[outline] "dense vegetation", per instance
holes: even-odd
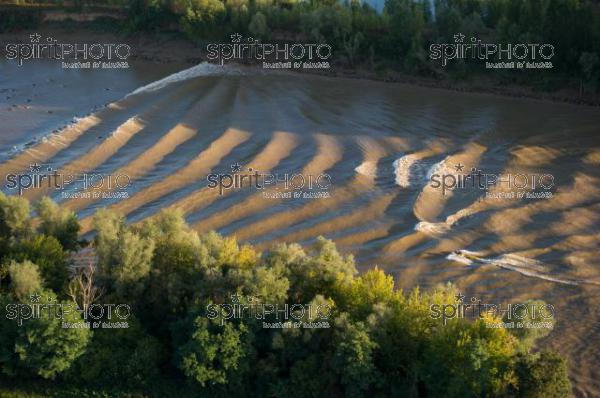
[[[128,32],[177,30],[183,32],[194,41],[203,44],[210,40],[224,43],[232,32],[259,38],[264,42],[324,42],[334,47],[335,62],[339,65],[375,71],[384,77],[391,71],[441,78],[468,80],[483,76],[497,82],[531,85],[544,89],[568,87],[579,90],[583,94],[597,92],[600,88],[600,3],[590,0],[385,0],[385,6],[378,12],[368,5],[355,0],[312,0],[308,1],[290,0],[116,0],[107,2],[126,10],[127,14],[122,27]],[[445,67],[430,59],[429,48],[432,43],[454,43],[454,36],[458,33],[476,37],[486,43],[547,43],[555,46],[555,56],[551,59],[554,69],[485,70],[480,60],[455,60]],[[9,14],[0,25],[3,30],[20,26],[23,16]],[[105,2],[78,0],[72,3],[60,0],[59,5],[96,6]],[[12,20],[19,22],[11,25]]]
[[[139,225],[129,226],[120,215],[102,209],[95,217],[97,266],[84,267],[77,272],[68,272],[68,251],[86,243],[77,241],[77,217],[45,198],[35,206],[36,218],[31,219],[29,204],[25,199],[0,195],[0,297],[2,317],[0,335],[0,395],[5,397],[168,396],[303,397],[566,397],[570,391],[564,359],[552,352],[531,352],[536,339],[545,335],[538,329],[510,329],[485,327],[501,320],[490,317],[476,320],[452,319],[445,324],[431,316],[430,304],[455,303],[456,292],[450,284],[425,293],[416,289],[407,294],[394,288],[393,278],[376,268],[358,276],[352,257],[340,254],[331,241],[320,238],[308,253],[297,244],[282,244],[261,255],[248,245],[238,245],[235,240],[214,233],[198,236],[177,212],[163,212]],[[22,325],[7,318],[8,303],[31,304],[36,294],[55,303],[127,303],[131,308],[127,328],[65,329],[58,320],[46,316],[23,320]],[[275,321],[273,313],[262,320],[250,314],[226,320],[226,311],[210,317],[210,304],[231,304],[232,300],[244,304],[309,304],[330,309],[327,328],[264,328],[263,322]],[[65,315],[64,322],[81,322],[81,314],[75,311]],[[315,314],[304,313],[303,322],[319,321]]]

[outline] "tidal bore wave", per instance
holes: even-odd
[[[591,395],[600,394],[600,378],[593,378],[590,369],[600,361],[600,353],[587,347],[600,344],[600,336],[587,334],[600,320],[599,312],[585,309],[600,308],[600,274],[597,261],[600,256],[600,130],[600,115],[596,109],[535,101],[451,92],[408,86],[280,73],[266,74],[246,69],[201,64],[144,86],[49,135],[11,151],[0,167],[3,182],[8,175],[28,173],[31,165],[38,162],[61,172],[127,175],[131,181],[126,197],[102,196],[75,199],[63,198],[59,189],[44,186],[24,190],[24,196],[35,200],[47,194],[77,212],[82,221],[83,234],[93,233],[92,214],[102,206],[121,212],[134,224],[165,208],[180,208],[190,225],[201,233],[214,229],[267,250],[272,243],[297,241],[308,245],[319,235],[334,239],[342,249],[352,251],[361,267],[380,265],[393,273],[402,287],[452,282],[474,294],[513,299],[541,298],[569,316],[568,322],[558,324],[548,343],[562,348],[577,365],[571,375]],[[519,197],[519,187],[497,184],[484,189],[469,187],[442,192],[432,184],[432,177],[467,173],[473,168],[496,174],[551,174],[555,183],[550,198]],[[209,186],[208,176],[252,174],[256,172],[277,177],[300,175],[306,179],[326,175],[331,179],[325,197],[276,195],[282,182],[259,188],[250,183],[220,191]],[[94,188],[70,188],[93,194]]]

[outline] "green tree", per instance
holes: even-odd
[[[221,326],[218,319],[207,319],[204,315],[193,318],[188,340],[183,342],[178,348],[176,355],[178,365],[184,374],[202,386],[219,385],[227,384],[237,373],[242,371],[242,362],[248,354],[246,342],[248,331],[243,323],[236,324],[228,322]]]
[[[319,237],[313,246],[311,252],[312,256],[302,256],[300,252],[293,253],[298,249],[291,247],[291,253],[294,257],[286,259],[287,267],[287,276],[290,282],[290,296],[297,302],[306,302],[311,300],[316,294],[331,292],[339,277],[352,277],[356,272],[353,256],[343,256],[337,250],[333,241]],[[285,252],[290,248],[284,247]]]
[[[43,279],[48,287],[57,292],[62,291],[68,279],[69,274],[68,263],[68,254],[63,248],[59,241],[54,236],[37,235],[20,242],[12,248],[11,257],[18,261],[28,260],[36,264]]]
[[[249,32],[253,35],[258,38],[263,38],[263,39],[267,36],[268,30],[267,20],[265,16],[262,12],[259,11],[254,14],[248,27]]]
[[[11,285],[10,284],[11,290],[15,297],[21,300],[26,300],[28,296],[41,290],[43,286],[43,281],[40,275],[38,266],[30,261],[26,260],[20,263],[13,261],[8,265],[8,273],[10,277]]]
[[[175,0],[176,8],[182,16],[181,21],[183,30],[192,37],[197,37],[202,34],[205,34],[220,21],[223,19],[226,13],[225,4],[219,0]]]
[[[154,380],[160,375],[160,364],[163,359],[163,349],[159,341],[146,333],[135,319],[128,318],[128,328],[110,329],[100,329],[94,330],[93,336],[86,350],[85,355],[81,356],[69,371],[70,380],[77,381],[83,380],[86,384],[102,387],[111,386],[118,386],[122,388],[142,388],[153,384]]]
[[[186,224],[181,211],[162,211],[142,225],[137,233],[148,242],[153,242],[153,250],[150,254],[150,272],[147,279],[147,293],[144,300],[148,303],[152,303],[146,315],[157,329],[163,331],[164,319],[171,321],[185,316],[189,310],[189,306],[200,290],[199,283],[202,273],[203,266],[211,262],[206,248],[202,245],[196,232],[191,230]]]
[[[118,213],[102,208],[97,211],[93,219],[93,227],[96,232],[94,240],[94,245],[98,259],[98,265],[103,274],[108,276],[111,274],[111,270],[114,259],[114,251],[118,244],[119,236],[125,227],[124,217]]]
[[[512,307],[511,312],[504,315],[503,322],[507,323],[512,322],[518,322],[526,325],[530,324],[543,322],[549,325],[549,327],[530,327],[512,328],[508,330],[518,338],[518,347],[521,352],[528,353],[534,346],[537,340],[548,335],[552,330],[554,323],[554,311],[553,307],[540,300],[528,300],[520,305]]]
[[[40,220],[39,231],[46,235],[55,237],[62,245],[66,250],[75,250],[78,246],[78,235],[80,227],[75,213],[65,208],[60,207],[48,197],[44,197],[36,204],[35,208]]]
[[[597,53],[583,52],[579,59],[579,63],[581,66],[581,72],[583,80],[582,84],[586,86],[590,87],[591,91],[597,90],[598,86],[598,82],[600,74],[599,69],[600,62],[600,58]]]
[[[335,382],[335,377],[329,374],[329,370],[323,362],[323,356],[316,353],[311,353],[306,358],[298,360],[289,366],[289,378],[286,378],[279,374],[275,381],[270,381],[271,387],[269,395],[284,398],[293,398],[291,397],[306,398],[331,396],[328,394],[332,382]]]
[[[352,322],[349,318],[347,314],[341,314],[336,320],[336,341],[332,344],[336,347],[333,358],[333,368],[339,375],[341,383],[345,391],[345,396],[350,397],[364,397],[372,384],[378,380],[377,370],[373,361],[374,357],[374,352],[377,347],[376,343],[372,341],[367,328],[362,322]]]
[[[3,372],[10,375],[22,374],[32,376],[38,376],[45,379],[53,379],[71,366],[75,360],[84,353],[91,334],[90,330],[86,328],[64,328],[62,323],[76,324],[82,321],[81,315],[70,306],[71,310],[63,310],[61,319],[55,317],[55,312],[47,311],[35,318],[23,320],[22,325],[18,326],[13,322],[0,328],[3,348],[0,355],[0,359]],[[57,301],[55,293],[49,291],[40,291],[41,300],[54,305],[60,304],[67,308],[71,303]]]
[[[386,0],[386,8],[390,16],[390,33],[389,37],[391,48],[389,50],[397,60],[401,61],[404,67],[413,71],[420,67],[424,60],[423,50],[426,10],[423,2],[417,2],[409,0]]]
[[[136,232],[125,224],[123,217],[110,211],[103,209],[98,212],[94,219],[94,226],[97,232],[95,239],[95,247],[98,258],[98,264],[101,275],[105,280],[110,282],[120,296],[134,299],[142,293],[145,287],[147,277],[150,271],[155,244],[153,239]]]
[[[571,388],[567,373],[567,368],[566,361],[556,353],[552,352],[544,352],[535,356],[522,356],[517,363],[517,373],[519,381],[519,397],[526,398],[565,398],[569,396],[571,392]]]
[[[129,230],[124,230],[120,235],[114,254],[115,254],[113,265],[113,279],[116,291],[121,297],[135,297],[143,292],[145,285],[145,278],[149,274],[155,245],[153,240],[143,237]]]
[[[0,191],[0,237],[7,239],[22,238],[31,235],[32,231],[32,225],[30,217],[30,207],[29,203],[26,199],[15,196],[7,196]]]
[[[434,397],[498,396],[506,394],[513,378],[512,360],[516,353],[516,339],[503,328],[488,327],[488,323],[499,322],[489,318],[468,322],[450,322],[437,332],[426,347],[423,370],[429,393]]]
[[[355,319],[364,319],[373,312],[375,306],[380,303],[388,304],[395,298],[394,281],[392,275],[387,275],[380,269],[376,267],[356,278],[340,278],[335,287],[335,295],[336,301],[345,311],[349,311]]]

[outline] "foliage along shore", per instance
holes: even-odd
[[[212,232],[201,236],[189,228],[178,211],[163,211],[138,225],[127,225],[123,217],[105,209],[98,210],[94,224],[97,233],[93,242],[78,241],[79,225],[75,214],[44,198],[32,207],[26,199],[0,194],[0,355],[0,396],[5,397],[222,397],[534,397],[568,397],[570,390],[565,360],[555,352],[533,352],[536,340],[548,333],[548,329],[510,329],[490,327],[504,321],[490,316],[474,320],[454,318],[444,321],[431,315],[431,305],[457,304],[456,290],[449,284],[424,293],[417,288],[407,293],[395,288],[393,277],[376,268],[358,276],[352,256],[340,255],[332,241],[320,238],[308,252],[296,244],[280,244],[263,253]],[[76,304],[78,308],[126,302],[130,309],[126,328],[63,328],[64,323],[82,323],[82,313],[68,310],[60,320],[45,316],[9,320],[9,310],[40,302],[46,303]],[[329,309],[328,316],[294,312],[306,324],[325,320],[329,327],[269,328],[262,323],[279,321],[272,313],[262,319],[249,312],[233,317],[225,308],[233,303],[248,305],[302,305]],[[69,254],[90,243],[98,256],[95,263],[77,270],[69,269]],[[106,311],[99,320],[109,323]]]

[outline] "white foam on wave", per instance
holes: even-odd
[[[451,253],[446,257],[447,259],[468,265],[473,265],[476,261],[480,261],[480,260],[484,254],[483,252],[471,251],[463,249],[464,250],[457,250]]]
[[[446,224],[450,227],[460,220],[474,214],[475,210],[471,207],[467,207],[460,210],[454,214],[447,217],[446,220]]]
[[[555,277],[542,272],[548,272],[547,266],[543,263],[537,260],[510,253],[493,258],[486,258],[482,256],[483,253],[474,252],[466,250],[458,250],[451,253],[446,257],[447,259],[468,265],[481,264],[487,264],[496,266],[505,269],[514,271],[526,276],[557,283],[575,286],[582,284],[588,284],[600,286],[600,282],[590,280],[578,279],[570,279]]]
[[[62,135],[63,131],[76,125],[80,122],[91,116],[91,113],[83,117],[72,117],[71,121],[60,127],[48,132],[30,138],[27,142],[13,145],[12,149],[8,151],[8,158],[11,158],[25,152],[30,153],[35,156],[42,156],[43,154],[35,148],[38,143],[46,143],[48,142],[54,146],[60,146],[65,148],[69,145],[65,141]]]
[[[442,160],[432,165],[428,170],[426,174],[426,178],[429,180],[433,174],[440,174],[440,171],[444,169],[444,162],[447,160],[445,159]]]
[[[414,230],[424,233],[428,235],[439,235],[447,233],[450,230],[450,226],[444,222],[436,223],[429,222],[425,221],[421,221],[415,225]]]
[[[424,159],[423,155],[417,154],[407,154],[395,160],[393,163],[396,184],[402,187],[408,187],[411,185],[411,181],[422,179],[426,181],[430,179],[433,174],[452,173],[451,169],[445,162],[447,158],[432,165],[425,172],[426,163],[419,162]]]
[[[241,75],[245,73],[241,69],[233,66],[222,66],[205,62],[175,73],[136,89],[123,97],[125,98],[137,94],[159,90],[171,84],[201,76],[222,75]],[[86,118],[94,115],[96,113],[90,113],[82,117],[74,116],[71,121],[67,123],[63,126],[50,132],[32,138],[26,143],[14,145],[12,149],[8,152],[10,158],[26,151],[30,151],[35,154],[35,149],[30,148],[41,141],[49,141],[54,145],[66,147],[61,134],[66,129],[75,125]],[[93,110],[96,112],[105,108],[119,109],[115,103],[110,103],[105,105],[97,107]]]
[[[523,275],[553,282],[562,284],[573,285],[578,285],[584,281],[578,280],[573,280],[565,279],[549,276],[550,275],[541,274],[537,271],[529,268],[524,264],[517,262],[520,265],[512,265],[516,262],[513,260],[508,261],[502,256],[494,259],[489,259],[484,262],[492,264],[501,268],[510,270],[515,271]]]
[[[496,258],[491,259],[488,261],[494,262],[501,263],[505,265],[538,271],[539,272],[547,272],[548,270],[546,266],[540,261],[510,253],[508,254],[504,254]]]
[[[457,253],[453,252],[446,256],[446,259],[467,265],[472,265],[473,261]]]
[[[377,166],[376,162],[372,161],[365,161],[355,168],[355,171],[360,174],[373,178],[377,178]]]
[[[141,93],[152,92],[163,88],[171,84],[183,81],[202,76],[227,75],[238,75],[243,74],[240,68],[229,66],[223,66],[204,62],[187,69],[174,73],[162,79],[152,82],[133,91],[125,96],[127,97]]]
[[[415,230],[425,233],[429,235],[439,235],[448,233],[452,228],[456,222],[472,214],[474,210],[467,208],[460,210],[456,213],[447,217],[445,221],[436,223],[424,221],[419,222],[415,226]]]
[[[413,165],[421,158],[414,154],[409,154],[401,157],[393,162],[394,171],[395,175],[395,180],[396,184],[400,186],[405,188],[410,186],[410,170]]]
[[[433,174],[441,174],[439,175],[448,174],[455,174],[456,172],[455,166],[449,163],[450,156],[447,157],[431,166],[427,172],[426,177],[429,180]]]

